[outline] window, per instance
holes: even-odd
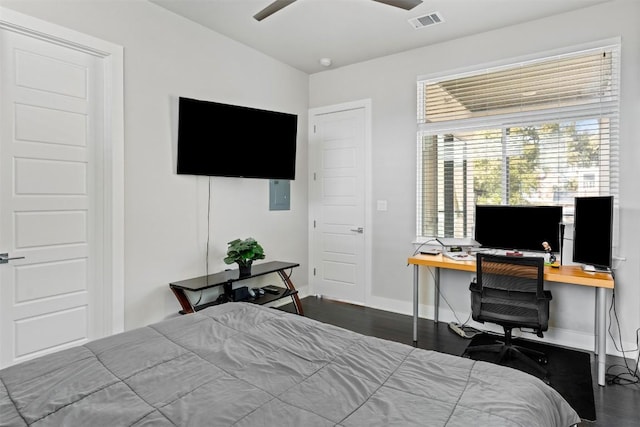
[[[422,237],[473,237],[475,204],[526,205],[562,205],[566,216],[572,217],[573,201],[576,196],[618,195],[618,140],[619,44],[611,45],[453,76],[418,80],[418,117],[417,236]]]

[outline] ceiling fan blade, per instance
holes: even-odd
[[[406,10],[410,10],[422,3],[422,0],[374,0],[374,1],[392,6],[401,8]]]
[[[297,0],[275,0],[265,8],[253,16],[258,22],[266,18],[276,12],[296,1]]]

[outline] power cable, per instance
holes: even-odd
[[[207,282],[209,274],[209,258],[210,236],[210,226],[211,188],[211,182],[212,178],[208,176],[208,191],[207,214],[207,234],[205,256],[206,256],[205,263],[205,274],[204,281],[205,279],[205,285],[209,284]],[[198,299],[194,305],[198,305],[202,299],[204,290],[200,290]]]
[[[623,364],[615,364],[607,368],[605,376],[607,385],[636,385],[640,384],[640,373],[638,366],[640,361],[639,340],[640,328],[636,329],[636,348],[632,350],[624,350],[619,319],[617,313],[615,301],[615,290],[613,288],[611,304],[609,310],[609,325],[608,332],[617,351],[622,354]],[[635,362],[635,368],[631,367],[625,355],[626,352],[634,352],[638,352]],[[616,322],[618,335],[620,343],[619,349],[611,329],[613,323],[612,312]],[[616,373],[609,372],[615,369],[620,369],[623,371]]]
[[[476,335],[483,332],[471,326],[467,325],[471,318],[471,312],[465,321],[461,322],[456,313],[456,312],[443,294],[440,288],[438,290],[438,294],[445,302],[453,314],[457,322],[450,322],[450,327],[457,333],[464,338],[468,339],[472,338]],[[428,268],[429,271],[435,283],[435,276],[431,268]],[[461,334],[457,331],[461,331],[464,335]]]

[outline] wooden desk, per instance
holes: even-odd
[[[596,321],[594,351],[598,356],[598,385],[605,386],[606,361],[606,289],[614,289],[614,280],[610,274],[598,272],[586,272],[579,266],[561,266],[557,268],[545,266],[544,278],[545,282],[554,282],[593,287],[596,293],[596,302],[595,317]],[[456,261],[440,255],[419,255],[409,257],[408,263],[414,265],[413,280],[413,341],[417,344],[418,304],[419,266],[433,267],[435,271],[434,278],[435,283],[434,290],[434,322],[438,322],[440,287],[440,268],[471,272],[476,272],[476,261]]]

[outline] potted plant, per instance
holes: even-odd
[[[251,274],[251,265],[254,260],[265,259],[264,249],[254,238],[250,237],[243,240],[241,239],[236,239],[228,243],[227,256],[223,259],[226,264],[238,263],[239,271],[240,276],[246,276]]]

